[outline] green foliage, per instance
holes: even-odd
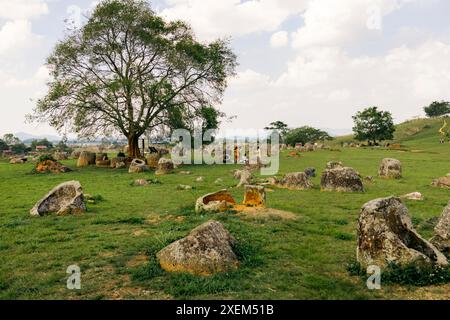
[[[444,101],[434,101],[428,106],[423,108],[425,112],[428,117],[438,117],[450,114],[450,102]]]
[[[38,162],[51,161],[56,161],[52,155],[50,154],[45,154],[41,155],[38,159]]]
[[[319,141],[332,140],[332,137],[326,132],[319,129],[313,128],[308,126],[304,126],[299,128],[293,129],[287,132],[283,141],[287,144],[294,145],[298,143],[303,143],[301,144],[310,143],[314,143]]]
[[[129,156],[136,156],[139,152],[138,139],[142,134],[172,127],[183,128],[206,118],[208,125],[215,126],[215,115],[211,113],[205,114],[199,111],[205,106],[212,106],[220,100],[227,86],[227,78],[235,73],[236,57],[231,49],[228,41],[217,40],[207,44],[197,41],[191,28],[182,21],[165,21],[154,13],[147,1],[139,0],[106,0],[99,3],[81,30],[74,30],[62,41],[58,43],[46,61],[52,73],[47,95],[38,101],[34,114],[27,117],[33,121],[47,121],[58,130],[66,128],[84,137],[103,135],[110,136],[115,133],[123,134],[129,141]]]
[[[2,140],[9,146],[16,145],[14,144],[19,144],[21,143],[20,139],[16,137],[12,134],[5,134]]]
[[[21,143],[16,143],[18,144],[11,145],[10,147],[13,152],[13,153],[18,154],[23,154],[30,150],[29,149],[25,144]]]
[[[9,148],[8,144],[4,141],[5,140],[0,139],[0,152],[5,151],[3,150],[8,150]]]
[[[34,164],[9,165],[7,160],[0,161],[0,205],[1,209],[0,222],[0,259],[6,263],[0,263],[0,299],[180,299],[381,299],[423,299],[423,291],[413,286],[407,288],[397,285],[383,285],[383,290],[367,290],[364,277],[359,282],[347,274],[345,263],[355,258],[355,231],[357,227],[357,214],[363,204],[372,199],[384,197],[388,194],[407,194],[414,185],[427,195],[423,202],[407,202],[419,233],[427,240],[433,236],[434,217],[439,216],[448,200],[448,190],[431,187],[431,180],[448,173],[449,145],[438,144],[438,130],[442,125],[442,119],[421,119],[398,125],[397,140],[408,149],[405,153],[379,148],[343,148],[339,153],[329,150],[307,153],[300,159],[288,157],[289,151],[280,151],[280,174],[303,171],[307,167],[317,167],[319,175],[311,180],[316,187],[303,191],[280,189],[267,194],[267,207],[290,212],[298,219],[263,218],[227,213],[200,215],[195,213],[194,206],[197,198],[207,193],[217,191],[216,178],[222,178],[224,187],[236,186],[236,182],[230,171],[239,166],[202,165],[186,166],[182,170],[192,171],[192,176],[178,175],[155,176],[152,171],[136,174],[135,179],[159,179],[162,184],[144,188],[129,187],[130,176],[126,171],[104,170],[91,166],[61,175],[28,175]],[[239,243],[234,249],[241,261],[247,261],[237,271],[212,277],[200,277],[163,273],[152,254],[172,242],[185,236],[195,227],[211,219],[221,221]],[[366,193],[325,193],[320,191],[320,174],[328,161],[339,161],[358,170],[362,176],[375,176],[381,159],[392,156],[407,164],[410,169],[401,181],[378,179],[366,186]],[[39,199],[58,184],[69,180],[79,180],[86,194],[100,194],[107,200],[89,206],[89,211],[82,215],[58,217],[50,215],[36,219],[26,214]],[[82,270],[82,290],[65,290],[66,270],[68,264],[79,264]],[[149,269],[136,277],[137,269],[145,269],[145,265],[128,266],[127,261],[144,253],[150,261]],[[445,286],[426,288],[428,299],[442,299],[446,297]],[[177,184],[193,184],[197,189],[184,192],[174,192]],[[231,188],[230,192],[239,204],[243,200],[243,189]],[[335,240],[339,234],[353,235],[353,240]],[[76,159],[63,161],[69,167],[76,168]],[[417,132],[414,128],[422,128],[427,124],[433,128]],[[194,183],[199,175],[205,178],[204,183]],[[132,281],[125,280],[131,275]]]
[[[33,140],[31,143],[31,148],[32,150],[36,150],[36,147],[39,146],[46,146],[48,150],[53,148],[53,144],[49,141],[45,138],[43,139],[37,140]]]
[[[450,283],[450,267],[428,266],[420,266],[413,264],[405,266],[399,266],[395,264],[390,264],[381,272],[381,283],[386,285],[393,284],[415,286],[419,287],[423,286],[436,285]],[[364,282],[368,276],[366,272],[358,262],[354,261],[347,265],[347,270],[351,276],[360,276]]]
[[[269,126],[264,128],[266,130],[272,130],[277,131],[280,136],[280,141],[284,142],[284,139],[286,135],[289,131],[288,126],[287,124],[281,121],[277,121],[270,123]]]
[[[395,127],[391,113],[386,111],[379,111],[377,107],[371,107],[357,113],[353,118],[355,126],[353,128],[355,135],[355,139],[361,141],[367,141],[371,144],[376,145],[378,141],[389,140],[393,139],[393,135],[395,131]]]

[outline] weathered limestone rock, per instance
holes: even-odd
[[[444,177],[443,177],[436,179],[432,182],[432,186],[443,188],[450,188],[450,173],[449,173]]]
[[[115,157],[110,160],[110,167],[113,168],[117,168],[117,164],[124,163],[124,165],[126,161],[126,157]]]
[[[161,158],[161,157],[160,153],[150,153],[146,158],[147,164],[149,168],[155,169],[158,167],[158,163]]]
[[[53,156],[54,159],[58,161],[68,160],[69,156],[67,152],[55,152]]]
[[[71,154],[71,158],[76,159],[78,159],[80,156],[81,155],[81,151],[73,151]]]
[[[198,182],[203,182],[204,181],[204,177],[200,176],[201,177],[197,177],[195,181]]]
[[[214,221],[210,221],[203,224],[191,231],[188,236],[171,244],[157,253],[157,258],[162,268],[169,272],[191,273],[195,275],[208,276],[238,268],[239,262],[232,248],[236,241],[234,237],[228,232],[220,222]]]
[[[12,164],[21,164],[26,163],[27,159],[25,158],[12,158],[9,163]]]
[[[344,167],[339,163],[329,163],[326,170],[323,173],[321,179],[321,187],[322,191],[352,192],[364,192],[364,187],[359,173],[352,168],[348,167]]]
[[[138,179],[134,181],[133,184],[135,186],[148,186],[150,183],[145,179]]]
[[[54,174],[60,173],[64,173],[72,171],[71,169],[67,167],[56,161],[50,160],[46,160],[40,162],[36,164],[34,171],[34,172],[39,173],[56,173]]]
[[[163,158],[161,158],[158,162],[158,167],[156,172],[154,173],[157,175],[162,175],[169,174],[173,173],[174,169],[174,165],[171,159]]]
[[[96,166],[98,167],[109,168],[111,165],[111,161],[109,160],[96,160]]]
[[[96,161],[101,161],[108,160],[108,157],[107,153],[97,153],[96,156]]]
[[[177,187],[177,190],[192,190],[193,188],[192,186],[188,185],[179,184]]]
[[[281,180],[276,180],[275,178],[275,185],[281,188],[284,188],[294,190],[304,190],[309,189],[313,187],[312,183],[305,172],[297,172],[295,173],[289,173],[284,176]]]
[[[49,192],[46,196],[36,203],[36,205],[31,209],[30,214],[34,216],[42,216],[51,213],[55,213],[58,215],[79,214],[86,211],[86,207],[84,201],[84,197],[81,185],[78,181],[69,181],[59,185]]]
[[[386,158],[382,160],[382,161],[379,168],[379,176],[383,178],[387,178],[400,179],[402,176],[402,165],[400,161],[395,159],[387,158]]]
[[[424,199],[423,195],[419,192],[411,192],[413,193],[406,194],[400,197],[402,199],[411,200],[420,201],[424,200]]]
[[[357,259],[362,266],[376,265],[380,267],[384,267],[392,263],[402,266],[408,265],[413,263],[419,266],[427,266],[432,265],[447,266],[448,262],[444,255],[433,245],[429,242],[421,237],[414,229],[408,211],[399,198],[389,197],[370,201],[363,206],[360,213],[358,229],[358,236]]]
[[[433,238],[429,241],[432,243],[440,250],[445,254],[450,255],[450,200],[445,208],[434,230],[435,234]]]
[[[254,177],[251,171],[245,169],[243,170],[236,170],[234,174],[234,178],[236,179],[240,179],[240,181],[236,188],[238,188],[252,183]]]
[[[195,209],[196,213],[200,214],[215,213],[222,212],[227,210],[231,207],[237,203],[233,198],[230,192],[226,190],[222,190],[217,192],[208,194],[199,198],[196,203]]]
[[[141,173],[147,171],[148,169],[147,165],[146,165],[144,160],[138,159],[134,159],[131,163],[129,169],[129,173]]]
[[[342,168],[343,166],[342,162],[332,161],[331,161],[327,163],[326,168],[327,169],[333,169]]]
[[[96,154],[88,151],[82,151],[78,159],[77,166],[78,167],[85,167],[90,165],[94,165],[96,160]]]
[[[315,147],[314,145],[310,143],[306,143],[304,147],[306,148],[304,149],[308,152],[312,152],[315,151]]]
[[[316,169],[311,167],[312,168],[308,168],[304,170],[304,172],[307,176],[309,178],[316,177]]]
[[[243,205],[253,207],[261,207],[265,206],[266,200],[266,195],[264,186],[246,185],[245,188],[245,193],[244,198]]]

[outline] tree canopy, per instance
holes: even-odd
[[[355,134],[355,139],[359,141],[367,141],[371,144],[376,145],[380,141],[393,139],[393,133],[395,132],[395,128],[392,116],[390,112],[378,110],[378,107],[371,107],[359,112],[354,116],[353,115],[354,125],[353,130]]]
[[[198,121],[203,113],[198,111],[207,106],[215,106],[220,102],[227,85],[228,76],[235,75],[236,57],[226,40],[217,40],[207,44],[197,41],[191,28],[182,21],[167,22],[153,12],[147,1],[141,0],[104,0],[98,5],[85,25],[79,30],[72,31],[63,41],[59,42],[47,61],[52,77],[47,95],[38,101],[34,114],[29,118],[36,120],[47,121],[59,131],[66,126],[81,137],[89,137],[101,134],[108,136],[117,133],[123,134],[128,140],[130,156],[135,157],[140,155],[138,144],[139,136],[161,126],[171,126],[176,119],[182,123]]]
[[[423,108],[425,112],[428,117],[438,117],[450,114],[450,102],[444,101],[434,101],[428,106]]]
[[[301,144],[310,143],[314,143],[319,141],[332,140],[332,137],[326,132],[312,127],[305,126],[298,128],[288,131],[283,141],[287,144],[294,145],[298,143],[303,143]]]
[[[35,150],[37,146],[45,146],[49,149],[53,148],[53,144],[47,139],[45,138],[43,139],[37,140],[33,140],[31,143],[31,149],[34,150]]]

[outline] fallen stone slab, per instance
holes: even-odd
[[[402,165],[400,161],[396,159],[388,158],[384,158],[386,159],[383,159],[380,165],[378,173],[380,177],[388,179],[398,179],[402,178]]]
[[[85,212],[86,210],[82,188],[80,182],[76,181],[69,181],[61,184],[52,189],[47,195],[37,202],[30,212],[31,216],[43,216],[47,214],[55,213],[57,215],[79,214]]]
[[[449,172],[446,176],[436,179],[432,182],[432,186],[442,188],[450,188],[450,174]]]
[[[448,262],[445,256],[431,243],[420,236],[414,229],[408,210],[399,198],[393,197],[371,200],[363,206],[360,213],[358,227],[358,234],[357,257],[358,262],[365,268],[370,265],[376,265],[382,268],[387,266],[392,263],[401,266],[407,266],[413,264],[419,267],[424,266],[447,266]]]
[[[435,236],[429,241],[432,243],[440,250],[445,254],[450,255],[450,200],[447,205],[444,209],[442,213],[434,230]]]

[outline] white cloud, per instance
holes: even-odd
[[[238,0],[230,0],[210,1],[206,2],[203,0],[166,0],[168,7],[160,13],[170,20],[181,19],[189,22],[202,40],[210,40],[220,37],[230,36],[237,37],[244,35],[263,31],[270,32],[275,30],[289,17],[298,14],[304,10],[307,0],[250,0],[246,1]]]
[[[284,47],[288,45],[289,39],[287,31],[281,31],[274,33],[271,37],[270,41],[270,45],[275,48],[277,48]]]
[[[6,22],[0,29],[0,55],[6,54],[16,50],[27,48],[35,44],[39,40],[39,36],[32,33],[32,27],[30,22],[26,20],[15,20]]]
[[[41,0],[0,0],[0,18],[11,20],[22,19],[28,19],[33,17],[37,17],[48,13],[48,7],[46,2]]]
[[[263,127],[273,120],[284,120],[293,127],[306,124],[320,127],[339,128],[350,128],[352,124],[351,116],[357,111],[368,106],[376,105],[392,112],[398,122],[423,113],[422,107],[434,100],[450,100],[450,73],[450,45],[436,41],[429,41],[413,48],[401,47],[393,49],[383,56],[373,57],[364,56],[353,58],[338,48],[320,48],[305,50],[289,63],[287,69],[281,76],[274,78],[249,70],[240,73],[238,78],[232,81],[224,101],[224,112],[239,116],[232,126],[237,127],[253,126]]]
[[[296,48],[302,48],[314,46],[332,46],[345,44],[370,35],[375,35],[379,34],[383,26],[383,18],[387,15],[397,10],[407,3],[419,0],[346,0],[344,5],[341,1],[329,0],[311,0],[306,10],[303,15],[304,21],[304,25],[293,33],[293,46]]]

